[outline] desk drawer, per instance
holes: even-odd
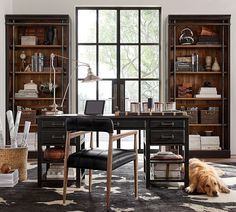
[[[40,144],[50,144],[52,145],[56,143],[57,144],[64,144],[66,140],[66,135],[65,131],[42,131],[40,134],[41,137],[40,140],[41,141]]]
[[[151,130],[151,134],[150,135],[151,139],[150,140],[150,144],[163,144],[161,145],[168,144],[184,144],[185,142],[185,131],[183,130]]]
[[[117,129],[145,129],[145,127],[146,125],[144,120],[115,120],[113,121],[114,125],[114,128]]]
[[[58,128],[65,128],[65,120],[54,120],[56,121],[50,120],[45,120],[41,121],[41,128],[48,128],[46,129],[51,128],[55,128],[53,129]]]
[[[153,128],[165,127],[166,128],[185,128],[185,121],[183,120],[151,120],[150,123],[150,127]]]

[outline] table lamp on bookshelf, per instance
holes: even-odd
[[[70,73],[68,83],[60,105],[59,107],[56,103],[56,82],[55,84],[56,76],[56,72],[54,64],[55,57],[61,58],[63,59],[70,60],[69,58],[59,55],[52,53],[50,57],[50,67],[52,68],[53,72],[53,85],[49,86],[53,92],[53,103],[54,104],[50,105],[51,110],[44,113],[47,115],[59,115],[63,114],[63,107],[65,99],[66,96],[70,85],[70,82],[74,73],[73,71]],[[88,68],[87,75],[82,81],[83,82],[91,82],[101,80],[101,78],[93,74],[93,73],[89,64],[87,63],[75,60],[72,60],[76,62],[76,66],[75,70],[77,70],[78,67],[84,66]],[[62,110],[59,110],[58,107],[62,108]]]

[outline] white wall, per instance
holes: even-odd
[[[0,0],[0,6],[1,4],[0,11],[0,53],[0,120],[2,121],[3,127],[3,132],[5,132],[5,90],[5,14],[12,13],[12,0]]]
[[[236,0],[201,0],[197,1],[181,0],[144,0],[112,0],[114,1],[106,0],[81,0],[77,1],[73,0],[69,0],[65,1],[61,0],[43,0],[39,1],[25,0],[13,0],[13,13],[38,14],[57,14],[62,13],[69,14],[72,20],[72,44],[75,44],[75,26],[74,28],[75,20],[75,6],[162,6],[163,30],[163,35],[164,48],[161,50],[165,50],[167,40],[166,27],[166,19],[169,14],[232,14],[231,25],[231,109],[231,146],[232,154],[236,154],[236,142],[234,142],[234,137],[236,137],[236,131],[232,132],[236,127],[236,110],[232,110],[236,107],[236,95],[232,92],[236,90],[236,83],[233,82],[236,81],[236,73],[233,68],[236,67],[236,60],[233,59],[236,53],[236,48],[232,48],[236,45]],[[72,56],[74,59],[75,51],[75,45],[72,45]],[[165,62],[166,57],[166,53],[167,52],[163,51],[163,58]],[[4,95],[4,90],[0,89],[1,96]],[[163,61],[163,70],[167,70]]]

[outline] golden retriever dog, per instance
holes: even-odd
[[[207,194],[209,196],[214,197],[219,196],[219,192],[225,193],[229,193],[230,191],[228,187],[227,187],[219,176],[221,174],[222,176],[223,172],[221,170],[217,171],[215,168],[200,160],[196,158],[193,158],[189,160],[189,185],[186,189],[187,194],[188,193],[192,193],[194,192]]]

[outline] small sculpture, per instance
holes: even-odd
[[[26,55],[24,51],[22,51],[20,55],[21,63],[21,71],[24,71],[25,69],[26,59]]]
[[[194,42],[193,33],[191,29],[189,28],[184,28],[181,32],[181,34],[179,38],[179,43],[183,45],[189,44],[193,44]]]
[[[205,60],[206,66],[205,67],[207,71],[211,70],[212,66],[212,57],[210,56],[206,56]]]
[[[2,173],[6,174],[10,172],[11,170],[11,166],[9,164],[5,163],[3,164],[2,165],[0,171]]]

